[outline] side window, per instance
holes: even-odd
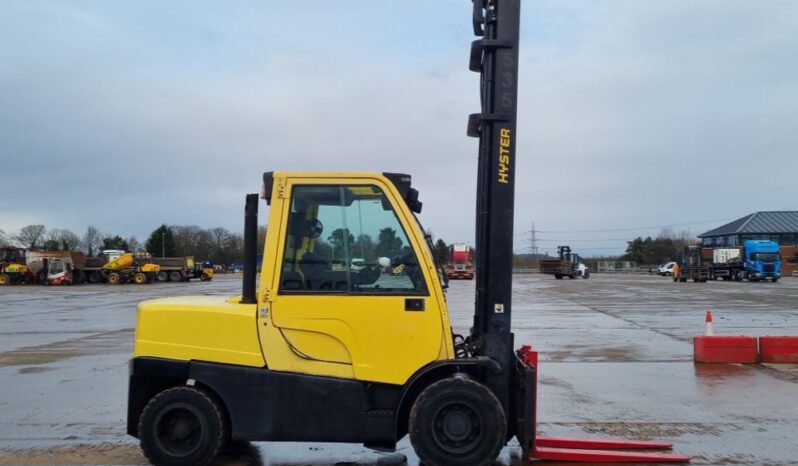
[[[427,294],[427,287],[417,257],[399,220],[389,201],[380,188],[370,185],[298,185],[292,189],[291,210],[288,222],[280,292],[293,293]]]

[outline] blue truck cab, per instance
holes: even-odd
[[[772,241],[760,240],[746,240],[744,243],[744,261],[746,273],[749,279],[756,281],[769,279],[774,282],[780,279],[781,273],[781,259],[780,248],[778,244]]]

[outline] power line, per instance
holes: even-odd
[[[702,225],[722,221],[728,219],[715,219],[698,222],[694,222],[674,224],[659,225],[622,228],[609,229],[589,230],[537,230],[538,233],[607,233],[618,232],[635,231],[661,229],[675,227],[689,226]]]

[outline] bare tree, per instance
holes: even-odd
[[[45,243],[44,241],[44,248],[47,249],[70,251],[76,250],[80,246],[81,240],[77,235],[68,229],[53,229],[47,232]]]
[[[90,256],[95,255],[98,251],[102,244],[102,235],[98,228],[94,226],[89,226],[84,234],[82,241],[82,246],[85,252]]]
[[[10,243],[9,239],[6,233],[2,230],[0,230],[0,247],[7,247]]]
[[[36,248],[38,244],[43,241],[46,230],[45,226],[40,224],[33,225],[29,225],[22,228],[16,238],[27,247],[31,249]]]
[[[59,230],[60,234],[58,238],[61,244],[61,249],[65,251],[75,251],[80,247],[81,241],[80,237],[69,229],[63,229]]]
[[[125,240],[128,245],[130,252],[136,252],[140,249],[142,245],[141,244],[137,239],[135,235],[131,235]]]

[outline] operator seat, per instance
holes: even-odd
[[[306,251],[303,255],[299,263],[299,267],[305,279],[306,290],[315,291],[348,291],[348,285],[347,272],[343,271],[337,272],[332,270],[331,266],[322,258],[318,255],[310,251]]]

